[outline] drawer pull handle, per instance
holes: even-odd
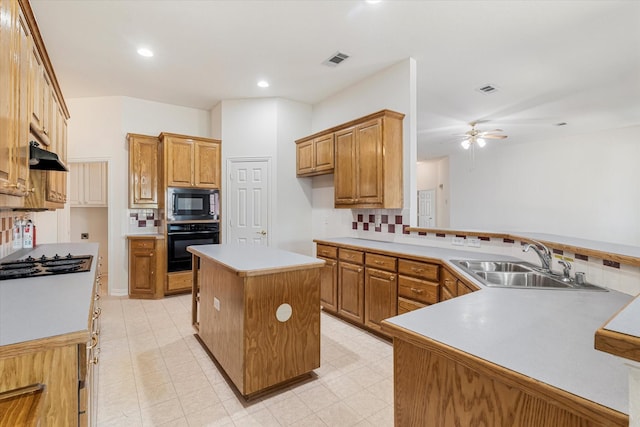
[[[378,265],[382,265],[385,263],[382,261],[378,260],[374,260],[374,263]]]
[[[390,282],[391,281],[395,281],[395,275],[393,275],[389,277]]]
[[[423,290],[415,288],[414,289],[412,286],[411,291],[418,294],[422,294],[423,292]]]
[[[416,272],[417,273],[421,273],[425,271],[423,270],[425,269],[421,268],[412,267],[412,271]]]
[[[93,320],[95,320],[99,318],[101,314],[101,307],[99,307],[94,311],[93,316]]]
[[[98,336],[94,334],[94,335],[91,336],[91,341],[90,345],[87,346],[87,350],[88,348],[89,350],[95,348],[98,344]]]
[[[96,355],[96,357],[91,358],[89,361],[90,364],[97,365],[99,363],[99,359]]]
[[[353,255],[349,254],[346,254],[345,257],[350,259],[353,258]]]

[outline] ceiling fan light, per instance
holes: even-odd
[[[482,138],[477,138],[476,141],[479,147],[481,147],[481,148],[485,146],[486,145],[486,141]]]
[[[466,150],[468,150],[469,149],[471,144],[469,140],[465,140],[461,142],[461,146]]]

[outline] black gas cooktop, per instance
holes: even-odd
[[[65,255],[60,255],[56,254],[50,257],[43,255],[37,258],[29,257],[22,259],[12,261],[0,262],[0,280],[35,277],[58,274],[63,274],[90,271],[93,255],[75,255],[69,254]]]

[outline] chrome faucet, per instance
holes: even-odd
[[[523,248],[523,252],[527,252],[532,248],[536,253],[540,259],[541,263],[542,270],[548,273],[553,273],[551,268],[551,264],[552,258],[551,252],[546,246],[541,243],[531,239],[531,243],[526,244]]]

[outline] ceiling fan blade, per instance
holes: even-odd
[[[489,133],[504,132],[504,130],[500,129],[492,129],[494,130],[480,131],[480,133]]]
[[[503,139],[507,138],[507,135],[483,135],[482,138],[487,139]]]

